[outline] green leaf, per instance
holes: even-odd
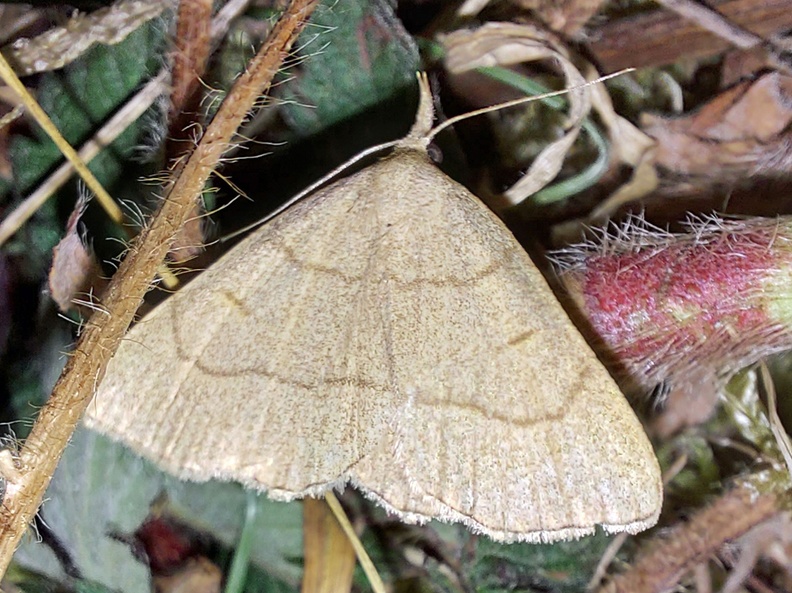
[[[419,66],[418,48],[395,15],[393,6],[386,0],[341,0],[323,4],[317,9],[300,41],[301,54],[307,56],[296,82],[290,85],[285,98],[293,102],[284,106],[284,113],[299,136],[307,136],[325,129],[387,100],[415,84],[415,74]]]
[[[99,45],[90,50],[79,60],[58,71],[44,74],[38,88],[38,101],[66,139],[74,146],[78,146],[92,135],[114,111],[120,107],[154,71],[159,62],[162,45],[162,24],[149,23],[131,34],[121,43],[109,46]],[[17,187],[22,192],[28,192],[55,163],[62,161],[61,154],[46,134],[36,126],[33,138],[18,137],[14,140],[11,153]],[[127,129],[90,167],[103,183],[113,181],[138,140],[143,122]]]
[[[160,65],[163,46],[163,25],[153,21],[132,33],[120,44],[109,46],[99,45],[90,50],[79,60],[58,71],[42,75],[37,92],[39,103],[71,145],[77,147],[92,136],[103,123],[122,105],[126,102]],[[43,277],[49,263],[51,251],[63,232],[63,221],[75,202],[75,191],[73,186],[49,200],[27,224],[9,249],[24,259],[21,268],[30,279]],[[15,189],[18,198],[25,196],[64,160],[50,138],[34,123],[32,137],[16,136],[12,141],[10,155],[14,171]],[[111,194],[117,193],[115,185],[121,178],[135,178],[125,169],[140,167],[134,160],[134,152],[142,141],[144,129],[151,122],[142,117],[126,130],[88,166]],[[58,199],[66,203],[59,208]]]
[[[213,481],[202,483],[185,482],[163,473],[163,483],[168,502],[166,509],[180,519],[195,528],[209,533],[230,548],[235,547],[243,524],[246,508],[245,490],[239,484]],[[251,562],[274,578],[297,587],[302,575],[302,565],[292,560],[302,558],[302,506],[299,502],[291,503],[273,502],[263,495],[258,497],[258,509],[256,515],[257,528],[252,547]]]
[[[604,533],[598,532],[595,536],[587,537],[577,541],[551,544],[497,544],[485,538],[479,539],[475,563],[470,573],[470,578],[477,591],[502,592],[517,590],[568,593],[583,591],[610,540]]]

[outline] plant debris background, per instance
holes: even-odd
[[[441,34],[504,22],[532,28],[532,39],[569,58],[587,77],[586,63],[605,74],[626,66],[640,69],[607,84],[615,112],[601,96],[590,119],[608,141],[606,157],[594,180],[539,194],[501,213],[534,254],[586,239],[586,228],[613,220],[628,232],[621,243],[678,229],[688,213],[723,213],[748,217],[790,215],[791,82],[783,35],[792,25],[792,3],[737,0],[712,3],[735,27],[725,33],[714,16],[650,4],[569,0],[561,2],[464,3],[467,17],[457,17],[458,5],[430,1],[338,0],[320,6],[273,94],[240,132],[240,142],[203,196],[211,216],[187,231],[180,244],[192,247],[249,224],[359,150],[404,135],[414,120],[416,70],[429,70],[446,117],[523,94],[485,72],[451,73],[442,62]],[[759,395],[775,392],[782,423],[791,415],[792,363],[784,355],[767,360],[774,381],[760,380],[754,366],[731,378],[729,352],[701,361],[693,348],[685,373],[671,373],[676,385],[699,381],[683,395],[660,400],[648,384],[631,394],[647,420],[668,479],[664,511],[659,527],[625,541],[607,570],[603,590],[792,591],[792,527],[784,511],[788,477],[772,417]],[[2,584],[4,590],[220,591],[251,498],[234,483],[180,483],[122,447],[86,430],[77,431],[49,488],[40,516]],[[73,181],[44,204],[0,249],[0,404],[9,435],[22,439],[62,368],[85,310],[59,311],[90,290],[99,293],[128,236],[91,201],[85,206],[80,185]],[[348,490],[342,500],[385,581],[401,591],[583,591],[616,538],[603,535],[555,545],[497,545],[458,526],[431,524],[424,528],[399,524]],[[73,29],[71,43],[81,51],[45,50],[23,81],[73,146],[81,145],[175,54],[174,4],[156,2],[151,14],[127,18],[120,38],[103,36],[95,21]],[[444,169],[493,204],[568,130],[564,114],[538,103],[466,122],[440,139]],[[142,224],[162,193],[161,173],[172,158],[192,139],[169,130],[168,102],[164,97],[102,151],[90,167],[133,220]],[[246,591],[294,591],[300,587],[306,556],[317,552],[303,543],[305,533],[319,528],[298,503],[273,503],[259,496]],[[0,217],[10,213],[59,163],[60,154],[35,124],[21,117],[0,129]],[[183,111],[203,123],[269,30],[281,5],[260,1],[233,22],[208,61],[199,102]],[[75,22],[74,5],[0,5],[0,46],[7,57],[25,55],[14,42]],[[592,132],[572,137],[558,164],[558,181],[572,179],[599,158]],[[510,72],[554,89],[568,84],[550,61],[512,64]],[[750,362],[792,347],[790,339],[772,341],[753,334]],[[181,265],[200,271],[229,246],[211,245]],[[11,112],[17,100],[0,86],[0,115]],[[734,307],[764,307],[767,303],[737,294]],[[368,583],[356,571],[351,588],[368,591]],[[76,8],[93,15],[103,4],[94,2]],[[778,301],[788,300],[790,285],[781,285]],[[166,295],[153,290],[145,309]],[[116,11],[131,11],[132,2],[117,2]],[[788,222],[781,217],[779,236],[786,238]]]

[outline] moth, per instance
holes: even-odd
[[[561,307],[538,269],[504,224],[481,201],[434,166],[426,152],[434,113],[425,80],[414,128],[387,157],[307,197],[260,228],[135,326],[113,359],[86,416],[87,425],[117,439],[174,474],[190,480],[235,480],[281,501],[317,495],[349,483],[408,523],[422,523],[431,519],[461,523],[498,541],[548,542],[588,535],[600,524],[608,532],[637,532],[656,523],[663,498],[659,467],[647,437],[625,398]]]

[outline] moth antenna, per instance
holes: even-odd
[[[220,241],[224,242],[249,231],[265,223],[274,218],[304,198],[332,180],[338,175],[356,163],[371,155],[393,147],[399,146],[402,140],[393,140],[369,148],[355,155],[303,190],[260,220],[221,238]]]
[[[366,149],[345,162],[297,194],[265,217],[222,238],[221,241],[226,241],[252,230],[274,218],[316,190],[335,178],[339,174],[364,158],[390,148],[409,148],[424,149],[439,132],[452,125],[465,119],[504,108],[560,95],[602,82],[629,72],[635,69],[625,69],[618,72],[602,77],[579,86],[534,96],[521,98],[516,100],[477,110],[451,118],[431,129],[431,124],[434,117],[434,108],[427,75],[422,72],[417,73],[420,94],[418,111],[413,126],[407,136],[400,140],[389,141]]]
[[[452,117],[431,129],[427,135],[427,140],[431,141],[436,135],[445,129],[461,121],[484,114],[519,105],[570,93],[608,80],[636,70],[633,68],[628,68],[611,74],[603,76],[594,80],[580,85],[546,93],[521,98],[505,102],[495,105],[479,109]]]

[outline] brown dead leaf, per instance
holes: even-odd
[[[599,20],[588,28],[590,52],[604,71],[614,71],[629,67],[639,68],[664,66],[673,63],[699,61],[704,58],[718,55],[734,47],[732,40],[706,29],[698,22],[666,8],[651,10],[651,3],[643,3],[644,10],[636,11],[634,6],[629,8],[627,3],[611,3],[615,13],[609,18]],[[792,24],[792,14],[787,0],[711,0],[692,4],[708,5],[736,25],[765,39],[777,39],[785,34]]]
[[[86,200],[80,197],[68,221],[65,235],[53,250],[53,259],[49,274],[49,289],[51,297],[63,312],[75,309],[79,300],[86,300],[87,295],[100,293],[106,284],[101,268],[92,250],[86,245],[85,240],[79,233],[79,222],[86,206]]]
[[[790,138],[786,130],[792,120],[792,78],[776,72],[764,75],[754,81],[743,82],[725,91],[690,116],[675,119],[646,115],[642,119],[642,128],[658,142],[656,164],[670,171],[682,175],[698,176],[716,181],[738,179],[747,175],[787,174],[792,156],[790,149]]]
[[[591,214],[585,223],[589,224],[607,219],[620,207],[627,203],[637,200],[653,192],[658,187],[658,177],[655,164],[655,141],[625,118],[617,114],[605,85],[593,85],[592,90],[592,105],[607,130],[611,155],[611,168],[627,165],[632,171],[630,177],[612,194],[601,203]],[[596,79],[597,73],[592,66],[586,77],[590,80]]]
[[[754,78],[759,73],[765,70],[770,70],[775,69],[773,63],[764,47],[761,46],[743,50],[733,50],[728,52],[724,55],[720,75],[720,84],[721,88],[728,88],[750,78]]]

